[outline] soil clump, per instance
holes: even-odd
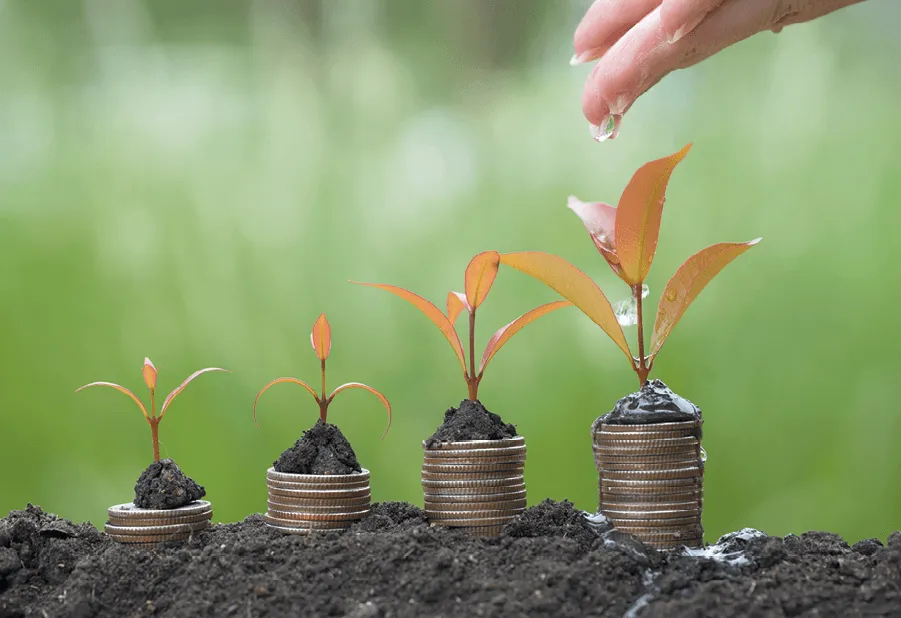
[[[183,506],[200,499],[206,495],[205,489],[181,471],[177,464],[171,459],[164,459],[157,462],[153,462],[141,474],[134,488],[135,492],[134,505],[140,508],[149,509],[173,509]]]
[[[694,421],[701,421],[701,410],[696,405],[673,392],[662,381],[655,379],[645,383],[640,390],[618,400],[612,411],[602,416],[595,421],[595,426],[599,423],[616,424],[643,424]]]
[[[723,537],[722,543],[689,552],[658,552],[621,533],[611,530],[590,541],[571,504],[546,502],[527,510],[497,538],[479,538],[451,528],[423,526],[416,507],[393,502],[376,506],[372,514],[380,523],[367,532],[364,520],[347,532],[289,536],[268,528],[259,514],[238,523],[216,525],[185,542],[164,544],[153,550],[137,549],[115,543],[88,524],[74,524],[31,506],[0,519],[0,618],[35,616],[74,616],[80,618],[234,616],[275,617],[296,615],[368,617],[459,616],[661,617],[810,616],[893,616],[901,604],[901,532],[891,535],[886,546],[872,539],[850,546],[835,534],[813,532],[781,538],[746,529]]]
[[[292,447],[284,451],[273,465],[276,472],[298,474],[347,475],[361,472],[362,470],[356,455],[349,442],[337,426],[326,423],[319,419],[311,429],[305,431]]]
[[[450,407],[445,413],[443,422],[432,436],[426,440],[426,447],[431,448],[437,447],[442,442],[450,442],[474,440],[498,440],[518,436],[514,425],[505,423],[500,416],[487,410],[478,400],[474,401],[466,399],[462,401],[459,408]]]

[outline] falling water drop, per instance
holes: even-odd
[[[600,126],[596,125],[591,125],[591,136],[598,142],[602,142],[611,139],[615,139],[619,133],[622,119],[622,115],[618,114],[610,114]]]
[[[707,460],[707,454],[706,450],[702,447],[700,447],[700,459],[701,463],[705,463]]]
[[[613,305],[613,310],[618,322],[622,326],[633,326],[637,324],[638,313],[637,310],[637,303],[634,297],[629,298],[618,302]],[[642,299],[646,298],[649,293],[649,286],[642,284]]]
[[[642,296],[641,294],[642,299],[646,298],[649,294],[649,288],[646,284],[642,284]]]

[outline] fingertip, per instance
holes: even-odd
[[[582,100],[582,110],[585,117],[591,125],[598,127],[604,124],[610,113],[609,107],[597,88],[595,77],[596,71],[594,69],[587,80],[583,91]]]

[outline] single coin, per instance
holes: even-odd
[[[526,493],[525,484],[517,490],[505,492],[491,493],[449,493],[447,489],[434,493],[428,491],[424,492],[424,498],[426,502],[433,503],[443,503],[447,502],[458,503],[465,503],[478,501],[485,502],[520,500],[526,500]]]
[[[364,501],[354,505],[329,505],[325,506],[304,504],[290,504],[269,500],[266,506],[272,511],[296,512],[327,514],[354,512],[370,508],[370,501]]]
[[[108,509],[108,516],[120,518],[132,517],[143,519],[158,517],[168,517],[190,515],[207,512],[212,510],[212,506],[210,502],[202,500],[198,500],[184,506],[173,509],[142,509],[137,507],[132,503],[127,503],[115,505]]]
[[[515,517],[523,512],[525,508],[517,509],[493,510],[444,510],[426,509],[426,515],[429,520],[456,519],[469,519],[498,518]]]
[[[447,481],[471,481],[490,480],[510,478],[523,478],[523,470],[516,471],[504,470],[489,472],[467,472],[463,473],[455,472],[428,472],[424,470],[421,475],[422,480]]]
[[[304,536],[317,532],[340,532],[344,529],[332,530],[314,530],[307,528],[300,528],[276,525],[267,521],[265,522],[268,527],[283,533],[288,534]]]
[[[180,524],[191,524],[205,521],[209,522],[212,516],[212,510],[210,512],[179,517],[159,518],[144,518],[146,519],[110,517],[107,523],[119,526],[131,526],[129,527],[144,526],[173,525]]]
[[[426,500],[424,504],[425,511],[434,510],[450,509],[459,510],[483,510],[498,509],[503,510],[522,509],[527,506],[527,500],[525,498],[510,500],[486,501],[482,500],[445,502]]]
[[[663,511],[678,511],[700,509],[699,502],[695,500],[672,502],[661,502],[655,503],[644,500],[640,501],[608,501],[604,500],[601,505],[601,510],[604,511],[654,512]]]
[[[370,472],[366,469],[362,469],[362,472],[342,475],[297,474],[277,472],[271,466],[267,471],[267,478],[275,480],[299,483],[327,483],[346,482],[351,483],[370,479]]]
[[[687,442],[691,440],[697,443],[700,439],[695,432],[689,431],[660,432],[595,432],[593,435],[593,441],[598,444],[603,444],[609,441],[635,443],[653,442],[654,441],[679,439]]]
[[[602,454],[595,452],[594,458],[596,466],[609,463],[616,464],[664,464],[682,461],[698,462],[700,460],[699,453],[699,449],[692,447],[680,452],[669,454],[648,455],[638,452],[622,455],[616,455]]]
[[[336,498],[326,499],[298,498],[286,496],[273,495],[270,493],[268,497],[269,503],[295,508],[315,508],[330,509],[352,507],[363,505],[369,505],[371,501],[371,496],[367,495],[351,498]]]
[[[691,479],[703,476],[703,470],[696,466],[689,466],[689,467],[665,469],[661,470],[610,470],[604,469],[602,478],[606,481],[629,480],[649,480]]]
[[[502,525],[495,525],[493,526],[475,526],[464,528],[468,533],[474,536],[498,536],[501,532],[504,526]]]
[[[521,477],[513,480],[503,479],[509,483],[505,484],[486,481],[481,482],[473,481],[450,481],[446,482],[436,481],[422,481],[424,493],[435,494],[468,494],[491,493],[500,493],[520,491],[525,489],[525,485]]]
[[[633,449],[658,447],[693,447],[699,444],[699,439],[694,436],[688,436],[686,437],[672,437],[650,438],[643,440],[609,439],[604,439],[596,442],[599,449]]]
[[[155,535],[123,535],[107,533],[110,538],[115,541],[122,544],[131,546],[135,545],[149,548],[153,548],[159,543],[188,540],[191,536],[191,533],[177,533],[163,536]]]
[[[526,445],[503,448],[463,449],[425,449],[423,456],[432,459],[445,460],[466,459],[473,459],[522,456],[526,455]]]
[[[604,471],[608,470],[615,471],[630,471],[661,470],[685,468],[701,468],[703,467],[698,457],[693,457],[676,461],[633,462],[625,461],[619,461],[611,462],[607,461],[595,462],[598,470]]]
[[[521,453],[505,457],[494,457],[476,458],[472,457],[462,458],[447,458],[431,457],[427,455],[424,458],[424,466],[440,466],[453,465],[480,466],[495,465],[499,464],[509,466],[524,466],[526,459],[526,453]]]
[[[621,521],[628,519],[633,519],[642,521],[649,520],[660,520],[674,518],[687,518],[692,517],[696,519],[700,516],[701,511],[695,503],[693,508],[684,509],[638,510],[625,510],[603,509],[603,514],[609,518]]]
[[[650,431],[690,429],[699,429],[702,423],[698,421],[679,421],[681,422],[665,423],[631,424],[620,424],[600,423],[595,427],[595,431],[599,430],[615,432],[615,431],[630,432],[645,430]]]
[[[421,482],[423,487],[436,488],[469,487],[505,487],[523,484],[523,475],[522,474],[503,478],[486,478],[463,480],[435,480],[423,478]]]
[[[315,513],[269,509],[268,514],[272,517],[283,520],[302,521],[357,521],[370,513],[370,509],[362,510],[351,511],[340,513]]]
[[[263,517],[266,522],[279,526],[291,528],[292,527],[299,527],[318,530],[342,530],[348,528],[354,521],[300,521],[278,517],[266,513]]]
[[[676,526],[662,527],[623,525],[613,525],[616,529],[622,532],[632,533],[641,538],[665,539],[674,538],[695,538],[702,535],[703,531],[700,523],[694,523]]]
[[[669,529],[668,528],[692,524],[701,525],[701,520],[700,513],[697,512],[692,515],[687,513],[683,514],[675,515],[665,518],[651,518],[639,516],[632,514],[625,516],[617,516],[607,515],[616,527],[659,528]]]
[[[524,445],[525,441],[523,436],[517,436],[512,438],[507,438],[496,440],[474,440],[460,441],[442,442],[435,446],[431,447],[426,446],[426,441],[422,441],[423,449],[428,451],[441,450],[464,450],[504,448]]]
[[[106,524],[104,530],[109,534],[113,534],[125,536],[130,535],[167,535],[175,533],[190,532],[194,532],[205,529],[209,527],[209,521],[205,521],[189,524],[181,524],[133,527],[129,526],[119,526]]]
[[[429,517],[430,524],[457,527],[485,526],[500,525],[504,525],[513,519],[516,515],[512,515],[507,517],[487,517],[481,518],[479,517],[466,519],[458,518]]]
[[[297,490],[269,487],[268,492],[270,496],[281,496],[297,498],[307,498],[323,500],[357,498],[370,495],[370,487],[342,490]]]
[[[320,490],[341,490],[367,488],[370,486],[368,478],[363,480],[350,483],[300,483],[276,480],[274,479],[267,479],[267,486],[282,489],[322,491]]]
[[[656,487],[661,488],[691,486],[700,485],[702,481],[702,476],[697,476],[682,478],[658,479],[649,479],[644,477],[636,478],[610,478],[605,475],[600,480],[601,487],[606,491],[606,487]]]
[[[515,474],[523,473],[524,467],[524,462],[515,462],[500,464],[458,464],[455,462],[451,464],[440,463],[436,464],[423,464],[422,469],[423,473],[462,473],[466,474],[473,473],[507,473],[511,476]]]

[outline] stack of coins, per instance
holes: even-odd
[[[498,536],[502,527],[526,508],[526,489],[523,477],[526,454],[525,438],[516,437],[507,439],[446,442],[430,449],[423,442],[424,456],[422,479],[426,515],[432,524],[464,528],[474,534],[485,536]]]
[[[136,507],[132,502],[113,506],[108,509],[108,520],[103,530],[117,542],[137,547],[152,548],[161,542],[187,540],[193,534],[209,527],[212,516],[211,502],[200,500],[175,509],[144,509]]]
[[[700,442],[701,430],[700,421],[633,425],[597,423],[593,428],[593,450],[599,477],[599,511],[610,519],[616,529],[632,534],[647,544],[658,549],[674,549],[683,545],[693,547],[701,545],[703,537],[701,521],[704,469]]]
[[[269,526],[289,534],[306,534],[316,530],[325,531],[339,531],[347,529],[355,522],[369,514],[371,497],[368,470],[364,469],[360,473],[327,475],[280,473],[269,467],[267,471],[268,509],[263,518]]]

